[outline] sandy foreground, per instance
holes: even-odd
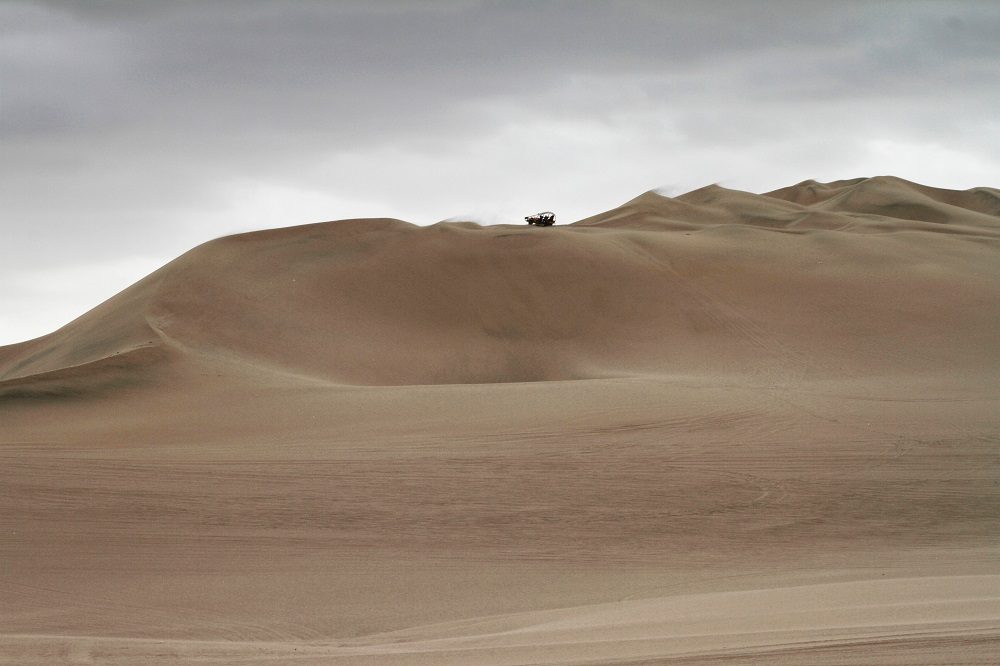
[[[762,196],[713,186],[670,199],[651,192],[596,217],[547,229],[450,223],[421,228],[395,220],[351,220],[241,235],[202,245],[52,335],[0,350],[0,663],[592,664],[991,664],[1000,650],[1000,192],[985,187],[956,193],[883,177],[823,184],[809,181]]]

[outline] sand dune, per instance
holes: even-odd
[[[880,177],[823,183],[807,181],[760,196],[711,185],[672,199],[650,191],[604,214],[551,228],[443,223],[424,228],[389,219],[347,220],[238,235],[201,245],[50,336],[0,348],[0,600],[0,663],[100,662],[500,664],[543,663],[990,663],[1000,646],[1000,466],[1000,190],[951,191]]]
[[[189,661],[260,663],[287,660],[294,663],[477,664],[513,665],[528,664],[624,663],[722,662],[727,663],[884,663],[886,657],[909,664],[937,664],[961,651],[963,663],[989,663],[1000,642],[995,634],[1000,618],[1000,576],[967,576],[960,577],[883,580],[664,597],[479,618],[413,628],[344,642],[234,641],[160,641],[102,638],[79,644],[67,636],[11,636],[8,649],[34,661],[45,649],[52,658],[69,654],[108,663],[126,663],[164,656]]]
[[[202,245],[53,335],[4,350],[0,378],[11,379],[83,365],[148,346],[160,346],[179,356],[227,357],[357,386],[540,381],[683,372],[758,373],[762,367],[819,376],[898,371],[954,371],[956,367],[997,369],[996,311],[981,305],[996,296],[996,244],[1000,237],[1000,216],[985,214],[984,196],[1000,201],[994,189],[949,194],[890,177],[821,185],[809,182],[762,196],[710,186],[671,200],[649,192],[613,211],[564,227],[551,229],[443,223],[422,229],[396,220],[354,220],[239,235]],[[966,345],[951,344],[953,331],[960,330]],[[816,199],[809,207],[793,202]]]

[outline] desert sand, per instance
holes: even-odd
[[[199,246],[53,334],[0,350],[0,663],[589,664],[996,664],[1000,644],[1000,190],[951,191],[880,176],[828,183],[808,181],[763,195],[710,186],[671,199],[651,191],[604,214],[552,228],[451,222],[422,227],[391,219],[346,220],[231,236]]]

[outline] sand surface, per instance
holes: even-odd
[[[952,191],[881,177],[822,184],[810,180],[763,196],[711,186],[672,199],[650,192],[604,214],[553,228],[446,223],[420,228],[398,220],[349,220],[227,237],[196,248],[59,331],[0,351],[0,663],[603,664],[990,664],[1000,652],[1000,190]]]

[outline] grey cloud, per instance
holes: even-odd
[[[379,7],[367,12],[354,3],[293,3],[255,2],[161,3],[79,3],[70,6],[76,27],[66,25],[67,12],[53,9],[58,39],[83,57],[103,51],[116,59],[82,71],[81,61],[52,59],[31,78],[52,79],[50,104],[25,99],[32,109],[74,114],[70,126],[105,123],[92,106],[98,103],[104,115],[122,123],[145,121],[157,127],[216,127],[220,121],[253,130],[281,123],[332,133],[347,140],[387,127],[453,126],[452,101],[488,94],[528,95],[533,88],[557,85],[573,73],[612,76],[654,73],[664,76],[764,52],[776,83],[788,80],[779,73],[818,52],[827,56],[861,38],[884,40],[894,22],[863,4],[837,5],[838,12],[818,4],[708,3],[695,11],[678,3],[531,3],[423,4],[416,9]],[[863,59],[846,59],[827,70],[873,72]],[[16,111],[20,104],[17,70],[8,103]],[[761,77],[756,85],[767,90],[767,79]],[[814,66],[809,73],[822,76],[823,70]],[[37,114],[21,113],[30,122]],[[899,64],[888,56],[885,65]]]
[[[53,34],[37,36],[63,45],[59,53],[36,52],[34,70],[5,66],[5,133],[69,130],[84,132],[131,127],[155,132],[165,142],[182,141],[193,132],[262,135],[306,134],[348,147],[412,132],[450,133],[483,129],[477,118],[463,114],[466,100],[507,95],[529,103],[534,90],[561,86],[574,74],[627,79],[641,75],[666,85],[692,71],[701,74],[699,85],[713,98],[865,95],[912,90],[927,67],[948,68],[951,80],[961,80],[968,66],[956,68],[954,58],[982,59],[981,50],[955,47],[969,42],[950,33],[986,33],[983,20],[954,20],[954,16],[908,21],[906,5],[897,5],[897,17],[874,11],[870,4],[838,4],[835,11],[822,4],[708,3],[696,11],[675,3],[424,3],[415,9],[389,5],[366,11],[353,3],[212,2],[208,3],[98,3],[50,4]],[[935,37],[954,57],[942,58],[923,54]],[[899,23],[924,26],[911,30],[897,27]],[[965,12],[990,13],[971,5]]]

